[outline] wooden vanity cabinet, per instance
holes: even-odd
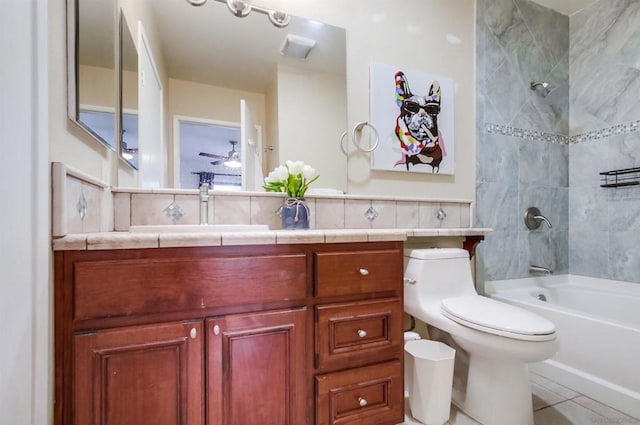
[[[316,252],[314,266],[315,273],[314,290],[318,301],[315,305],[315,367],[316,425],[377,425],[400,424],[404,421],[403,346],[403,258],[401,246],[371,248],[364,246],[359,249]]]
[[[371,243],[319,244],[55,252],[55,425],[151,424],[158,425],[320,425],[331,424],[394,425],[403,421],[402,342],[402,242]]]

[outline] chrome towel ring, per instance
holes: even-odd
[[[377,131],[375,127],[368,122],[364,121],[359,123],[354,126],[352,133],[353,140],[356,147],[360,150],[364,152],[371,152],[376,149],[379,143],[379,136]],[[369,149],[364,148],[360,146],[360,142],[362,131],[365,127],[369,127],[371,131],[375,134],[375,141]],[[358,132],[360,135],[358,138]]]

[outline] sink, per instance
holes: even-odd
[[[268,225],[256,224],[249,225],[239,224],[218,224],[214,225],[184,224],[177,224],[175,225],[134,225],[130,226],[129,232],[134,233],[191,233],[214,232],[244,232],[265,231],[269,230]]]

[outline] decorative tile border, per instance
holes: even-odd
[[[640,130],[640,119],[629,123],[616,125],[614,126],[592,131],[577,135],[571,137],[570,143],[578,143],[605,138],[613,136],[629,134]]]
[[[485,124],[485,128],[488,133],[497,134],[542,142],[546,142],[560,144],[569,144],[569,137],[561,135],[541,132],[533,130],[528,130],[515,127],[499,125],[500,124]]]
[[[573,144],[597,140],[614,136],[629,134],[640,130],[640,120],[636,120],[625,124],[621,124],[572,136],[567,136],[524,129],[515,127],[489,123],[485,124],[485,128],[488,133],[499,134],[506,136],[516,137],[529,140],[559,144]]]

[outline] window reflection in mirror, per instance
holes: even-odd
[[[69,81],[75,88],[75,96],[70,95],[70,117],[79,124],[99,141],[115,150],[116,120],[116,100],[115,91],[116,83],[115,60],[115,2],[111,0],[70,0],[70,7],[76,6],[74,10],[70,10],[70,17],[76,14],[78,24],[75,35],[70,41],[76,49],[76,63],[75,70],[70,70],[71,76],[76,81]]]
[[[208,184],[210,190],[223,191],[241,191],[241,185],[242,167],[237,167],[233,159],[241,158],[240,127],[231,123],[223,123],[192,118],[180,117],[176,121],[178,128],[176,136],[179,140],[180,150],[180,187],[197,189],[203,183]]]
[[[139,146],[138,138],[138,54],[133,38],[132,31],[122,11],[120,17],[120,60],[121,68],[120,72],[121,90],[120,97],[121,111],[119,119],[121,123],[120,152],[122,158],[133,167],[138,169]]]

